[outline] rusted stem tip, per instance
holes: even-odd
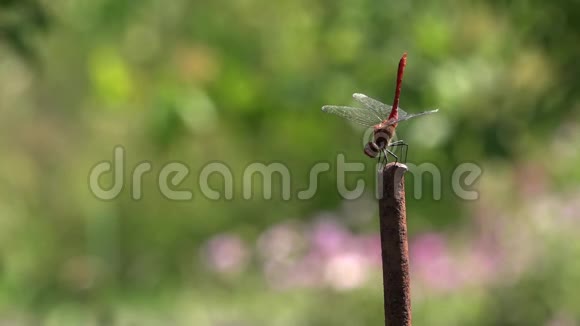
[[[409,170],[407,166],[405,164],[397,162],[398,163],[392,162],[387,164],[383,167],[383,171],[387,171],[389,169],[393,169],[397,171],[403,170],[401,171],[404,172],[405,172]]]

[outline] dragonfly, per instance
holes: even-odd
[[[366,144],[364,150],[364,154],[372,158],[378,158],[381,163],[381,156],[388,162],[388,154],[392,155],[398,163],[399,157],[388,148],[394,149],[397,146],[405,146],[405,162],[408,146],[403,140],[393,141],[398,123],[404,121],[414,118],[431,114],[438,112],[438,109],[412,114],[406,112],[399,107],[399,102],[402,84],[404,69],[406,65],[407,53],[404,53],[399,62],[394,100],[392,106],[383,103],[366,95],[359,93],[353,94],[353,98],[363,106],[362,108],[356,107],[329,105],[322,106],[322,112],[334,114],[363,126],[373,128],[373,139]]]

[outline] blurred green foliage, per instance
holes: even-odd
[[[269,280],[269,262],[260,256],[259,242],[271,228],[292,221],[301,225],[304,238],[315,232],[318,221],[331,219],[356,235],[376,235],[378,222],[371,192],[359,202],[343,201],[336,189],[336,156],[342,152],[348,161],[362,161],[362,130],[319,110],[323,104],[351,104],[351,93],[361,92],[390,103],[398,60],[403,51],[410,53],[400,105],[411,113],[438,106],[440,114],[400,126],[399,136],[410,143],[409,162],[432,162],[443,172],[442,200],[431,200],[431,180],[425,180],[423,198],[413,199],[415,179],[407,178],[408,216],[413,248],[425,234],[435,233],[448,244],[414,272],[413,306],[415,325],[578,325],[580,294],[573,290],[580,277],[578,258],[580,226],[580,150],[579,69],[580,5],[574,1],[445,1],[441,2],[327,1],[240,1],[0,0],[0,289],[0,322],[18,325],[342,325],[381,324],[383,316],[378,267],[371,267],[367,281],[345,291],[326,274],[324,284],[307,282],[279,289]],[[106,202],[93,197],[88,186],[89,170],[99,162],[110,159],[115,145],[126,148],[125,181],[137,162],[150,161],[154,169],[143,178],[143,200],[133,201],[129,184],[117,199]],[[292,171],[292,201],[282,201],[277,177],[273,200],[242,199],[242,170],[252,162],[282,162]],[[197,175],[205,164],[217,161],[225,163],[234,172],[234,200],[211,201],[202,196]],[[186,162],[192,172],[181,186],[194,192],[192,202],[168,201],[156,187],[158,172],[169,161]],[[450,189],[452,171],[461,162],[475,162],[485,171],[477,186],[481,197],[472,203],[460,200]],[[295,194],[308,186],[310,169],[316,162],[329,162],[333,170],[320,176],[316,197],[298,201]],[[229,255],[241,261],[234,273],[220,271],[220,257]],[[375,161],[365,161],[366,171],[355,175],[373,185]],[[442,286],[449,273],[442,264],[463,275]],[[222,180],[212,175],[210,185],[223,190]],[[346,179],[350,189],[357,183],[354,173]],[[492,275],[477,274],[488,265]],[[277,272],[289,271],[294,259]],[[491,256],[501,261],[487,264]]]

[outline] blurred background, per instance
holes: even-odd
[[[563,326],[580,324],[580,102],[579,97],[580,5],[575,1],[410,1],[404,2],[303,0],[177,1],[145,0],[1,0],[0,15],[0,325],[383,325],[377,206],[371,186],[359,200],[343,200],[337,190],[336,157],[342,152],[348,161],[366,162],[366,171],[349,174],[346,185],[352,190],[359,178],[373,186],[375,161],[362,156],[362,129],[319,110],[323,104],[352,104],[351,93],[362,92],[388,103],[392,101],[397,63],[403,51],[409,53],[400,106],[412,112],[438,107],[441,113],[399,125],[399,136],[410,143],[409,162],[435,164],[442,172],[442,196],[434,200],[431,178],[425,176],[422,198],[414,198],[414,179],[406,178],[414,325],[538,325]],[[242,196],[242,172],[250,162],[283,162],[291,171],[292,200],[282,200],[279,177],[274,177],[274,198],[265,200],[259,195],[245,201]],[[100,201],[88,187],[89,170],[100,161],[112,161],[116,144],[126,148],[125,186],[116,200]],[[233,199],[209,200],[199,189],[199,172],[207,163],[216,161],[225,163],[234,174]],[[156,185],[160,168],[172,161],[185,162],[192,171],[178,188],[193,191],[191,201],[166,200]],[[475,185],[480,197],[472,202],[459,199],[451,190],[451,173],[460,162],[475,162],[484,172]],[[329,162],[332,170],[320,175],[315,197],[300,201],[295,194],[309,185],[309,170],[316,162]],[[144,176],[142,200],[131,199],[130,172],[138,162],[150,161],[153,170]],[[223,178],[212,174],[209,183],[223,194]],[[111,184],[112,176],[107,175],[100,182]]]

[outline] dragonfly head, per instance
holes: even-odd
[[[375,129],[374,134],[374,142],[376,146],[380,149],[384,148],[387,145],[394,134],[394,128],[391,126],[385,126],[387,127],[379,128]]]
[[[368,142],[365,147],[364,150],[365,155],[366,155],[372,158],[376,158],[379,154],[379,147],[373,142]]]

